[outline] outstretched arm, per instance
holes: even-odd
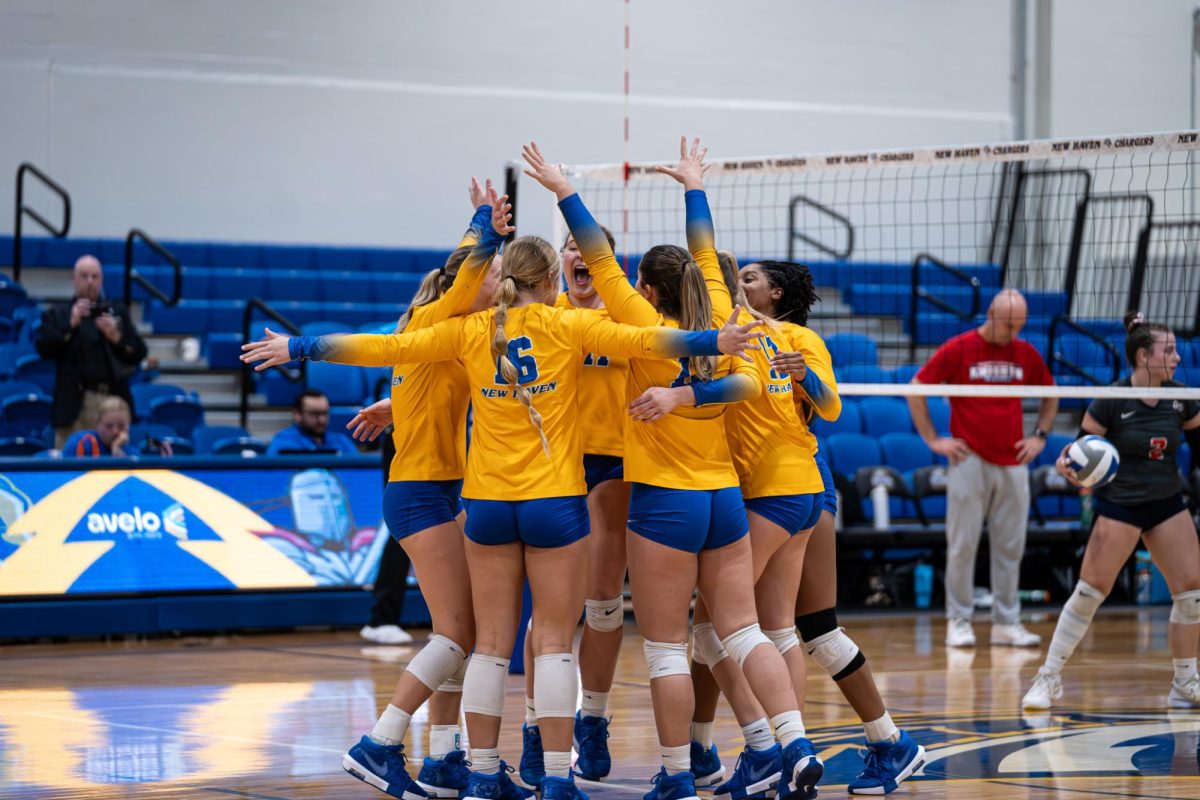
[[[762,349],[755,342],[758,336],[756,329],[762,324],[753,318],[748,324],[738,325],[731,321],[719,330],[690,331],[667,327],[636,327],[610,322],[597,315],[584,312],[572,312],[580,315],[583,326],[583,352],[603,352],[628,358],[677,358],[725,354],[752,361],[747,352]]]
[[[474,247],[463,263],[453,284],[442,297],[425,307],[421,314],[423,323],[429,325],[469,312],[482,285],[497,251],[507,235],[515,229],[511,225],[511,206],[506,195],[498,197],[488,180],[487,197],[489,203],[477,208],[476,219],[487,209],[488,223]]]
[[[371,367],[391,367],[398,363],[443,361],[456,358],[462,351],[464,317],[457,317],[411,333],[375,335],[369,334],[288,337],[267,329],[265,340],[243,344],[241,360],[247,363],[257,364],[256,371],[302,359]]]

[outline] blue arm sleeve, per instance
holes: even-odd
[[[718,344],[719,331],[715,329],[700,331],[680,331],[683,335],[683,344],[686,349],[684,356],[720,355]]]
[[[469,225],[468,230],[474,232],[479,239],[482,239],[485,231],[492,228],[491,222],[492,206],[487,204],[483,204],[478,207],[475,212]]]
[[[696,381],[691,384],[696,406],[733,403],[753,398],[761,387],[741,374],[731,374],[713,381]]]
[[[316,361],[324,360],[332,349],[331,337],[325,336],[294,336],[289,339],[288,347],[290,356],[297,361],[305,359]]]
[[[833,393],[812,368],[806,370],[805,378],[800,383],[802,389],[818,408],[825,409],[832,398]]]

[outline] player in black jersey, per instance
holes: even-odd
[[[1120,467],[1115,481],[1096,490],[1093,525],[1082,563],[1079,582],[1060,615],[1046,659],[1023,700],[1024,708],[1046,709],[1062,695],[1061,670],[1086,631],[1095,612],[1110,591],[1119,572],[1141,538],[1165,578],[1174,600],[1168,635],[1176,674],[1168,697],[1168,706],[1180,708],[1200,707],[1200,677],[1197,673],[1197,646],[1200,641],[1200,548],[1195,525],[1187,510],[1175,456],[1182,437],[1186,436],[1193,453],[1200,453],[1200,403],[1193,400],[1094,399],[1084,417],[1081,433],[1105,436],[1119,451]],[[1182,388],[1172,377],[1180,360],[1174,335],[1166,325],[1147,323],[1139,313],[1126,315],[1126,354],[1133,372],[1115,386]],[[1066,458],[1066,447],[1057,462],[1057,471],[1079,486]]]

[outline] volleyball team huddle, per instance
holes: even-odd
[[[863,771],[847,787],[851,793],[888,794],[924,764],[926,754],[888,715],[863,654],[837,623],[833,480],[807,424],[814,415],[834,421],[842,409],[828,351],[806,322],[816,295],[806,266],[762,261],[740,269],[731,253],[718,252],[703,182],[705,148],[682,140],[679,164],[657,170],[680,183],[685,194],[687,248],[659,244],[642,255],[634,287],[614,257],[611,236],[591,215],[564,175],[532,144],[525,147],[526,173],[554,193],[571,234],[560,252],[539,237],[519,237],[499,249],[512,228],[508,199],[471,181],[476,212],[467,235],[442,268],[427,275],[394,334],[267,338],[242,348],[259,370],[302,358],[393,369],[392,397],[356,418],[358,435],[375,436],[394,418],[396,452],[384,498],[384,520],[411,558],[432,617],[433,635],[407,667],[378,723],[342,759],[348,773],[396,797],[521,800],[537,790],[545,800],[585,798],[575,779],[602,780],[610,774],[608,701],[621,643],[626,572],[646,661],[662,765],[645,800],[688,800],[710,787],[718,800],[814,798],[823,768],[802,722],[807,654],[833,678],[863,723],[867,742]],[[534,609],[526,642],[526,713],[518,783],[497,750],[510,655],[517,638],[524,580],[529,579]],[[745,735],[745,747],[731,773],[721,763],[712,736],[718,693],[724,693]],[[415,779],[407,772],[402,742],[414,712],[428,701],[430,752]],[[470,755],[460,749],[459,704],[466,717]],[[577,666],[571,647],[581,613],[585,619]],[[474,422],[467,448],[468,405]]]

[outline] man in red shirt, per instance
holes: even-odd
[[[1041,452],[1058,408],[1058,398],[1042,398],[1034,434],[1024,435],[1021,401],[1017,398],[951,397],[951,437],[941,437],[932,423],[925,396],[909,396],[908,402],[915,427],[933,452],[948,458],[945,591],[948,623],[946,645],[971,648],[976,642],[970,620],[974,606],[975,558],[985,518],[988,526],[991,561],[992,619],[991,644],[1035,647],[1041,639],[1020,624],[1018,590],[1020,564],[1025,544],[1030,498],[1028,464]],[[946,341],[914,377],[913,384],[1052,385],[1054,380],[1038,351],[1017,336],[1027,318],[1027,305],[1020,292],[1005,289],[992,300],[984,325]]]

